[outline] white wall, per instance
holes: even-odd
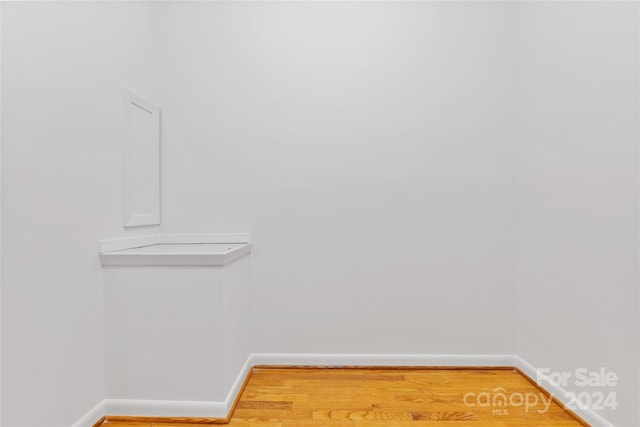
[[[155,95],[151,85],[151,11],[146,3],[54,2],[2,2],[2,145],[2,421],[2,426],[69,426],[104,398],[102,273],[98,258],[98,239],[122,235],[121,131],[120,84],[126,84],[153,99]]]
[[[522,4],[520,12],[521,60],[519,71],[522,92],[517,170],[517,211],[516,278],[518,305],[517,354],[541,368],[572,372],[581,367],[596,370],[602,367],[619,374],[619,384],[616,390],[620,408],[602,414],[617,426],[638,426],[638,362],[640,358],[638,347],[638,218],[638,98],[638,4],[629,2],[541,2]],[[568,388],[577,392],[594,390],[574,387],[571,380]]]
[[[2,374],[2,328],[0,324],[0,426],[2,423],[2,380],[1,382]],[[1,153],[2,139],[2,104],[2,80],[0,77],[0,169],[1,171],[2,157]],[[2,294],[2,245],[0,244],[0,322],[2,318],[2,302],[1,298]],[[0,75],[2,72],[2,57],[1,53],[2,39],[2,5],[0,2]],[[2,221],[2,207],[1,186],[2,188],[1,179],[1,172],[0,175],[0,242],[2,241],[2,229],[1,225]]]
[[[343,2],[243,3],[169,2],[159,5],[160,102],[163,106],[163,227],[173,232],[251,231],[254,241],[251,294],[255,334],[254,352],[385,353],[511,353],[514,349],[512,268],[512,190],[509,116],[512,102],[509,91],[513,81],[512,4]]]
[[[254,321],[253,352],[416,353],[517,353],[538,366],[559,370],[605,366],[620,375],[619,410],[606,416],[621,426],[637,424],[635,404],[638,400],[638,6],[631,3],[311,2],[245,3],[163,2],[153,6],[143,3],[3,3],[2,18],[2,426],[68,426],[104,397],[103,296],[96,241],[123,235],[121,202],[120,85],[124,83],[163,107],[163,231],[181,233],[251,231],[253,237],[251,305],[245,313]],[[226,361],[247,350],[241,341],[231,343]],[[157,231],[146,227],[135,234]]]

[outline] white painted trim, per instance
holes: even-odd
[[[243,243],[237,244],[227,243],[205,244],[200,243],[194,244],[179,243],[175,244],[158,244],[132,249],[101,253],[100,258],[103,266],[197,266],[222,267],[251,252],[251,243]]]
[[[157,244],[201,244],[232,243],[251,243],[251,233],[216,233],[214,234],[159,234],[136,236],[114,239],[107,239],[99,241],[99,252],[103,253],[135,248]]]
[[[177,401],[155,400],[112,399],[111,399],[105,399],[105,410],[107,415],[112,416],[140,416],[163,417],[193,417],[216,418],[226,418],[228,411],[224,402],[208,401]]]
[[[297,354],[275,353],[257,353],[250,356],[252,365],[272,365],[325,366],[423,366],[462,366],[466,367],[479,366],[514,366],[514,356],[510,354],[500,354],[490,355],[480,354],[476,355],[472,354],[364,354]]]
[[[242,386],[253,365],[251,362],[251,354],[241,369],[233,384],[228,392],[224,402],[212,401],[182,401],[148,400],[110,399],[105,399],[106,414],[112,416],[122,416],[183,417],[226,418],[232,409],[237,396],[242,390]],[[95,423],[101,416],[94,420]],[[74,427],[85,427],[79,425]]]
[[[71,427],[91,427],[98,421],[105,416],[105,402],[104,400],[100,402],[73,424]]]
[[[148,100],[127,88],[122,86],[122,138],[123,160],[123,201],[124,227],[160,225],[160,108]],[[136,145],[133,141],[138,141],[130,131],[134,126],[134,118],[132,111],[143,111],[151,117],[146,132],[149,138],[147,147],[150,157],[141,162],[137,161],[137,157],[132,151]],[[135,177],[140,175],[152,179],[142,192],[136,193],[133,184]],[[137,201],[141,196],[150,197],[150,205],[142,209]]]
[[[242,387],[254,364],[252,361],[254,355],[250,354],[244,364],[235,380],[227,394],[225,401],[226,413],[224,417],[228,416],[232,409],[235,401],[237,397],[242,390]]]
[[[528,376],[543,388],[565,405],[570,404],[570,393],[561,386],[550,380],[548,376],[544,375],[533,365],[526,360],[516,355],[515,356],[515,366]],[[609,422],[598,413],[587,407],[578,406],[572,411],[585,421],[592,427],[615,427]]]

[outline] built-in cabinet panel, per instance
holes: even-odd
[[[115,266],[105,268],[105,346],[106,398],[112,399],[156,400],[165,401],[224,401],[226,393],[223,380],[224,336],[222,268],[200,267],[145,267]]]
[[[101,253],[104,271],[105,349],[105,382],[110,415],[226,417],[228,408],[225,403],[237,377],[249,355],[250,334],[249,327],[249,288],[250,236],[241,234],[190,236],[190,242],[169,244],[163,242],[184,240],[185,236],[152,236],[147,239],[148,245],[139,238],[103,241],[100,248],[111,250],[128,243],[136,247]],[[201,243],[225,240],[232,243]]]

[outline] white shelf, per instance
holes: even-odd
[[[187,235],[166,235],[164,236],[147,236],[101,242],[100,258],[103,266],[210,266],[221,267],[251,252],[251,244],[246,235]],[[237,238],[227,238],[230,236],[237,236]]]

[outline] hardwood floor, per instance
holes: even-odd
[[[576,427],[585,425],[559,406],[521,374],[512,369],[453,369],[289,368],[254,368],[234,413],[227,426],[232,427],[412,427],[448,426],[463,427],[523,427],[527,426],[548,427]],[[115,422],[108,419],[102,427],[181,427],[194,425],[181,423],[135,422],[124,420]],[[502,391],[510,401],[501,406],[494,399]]]

